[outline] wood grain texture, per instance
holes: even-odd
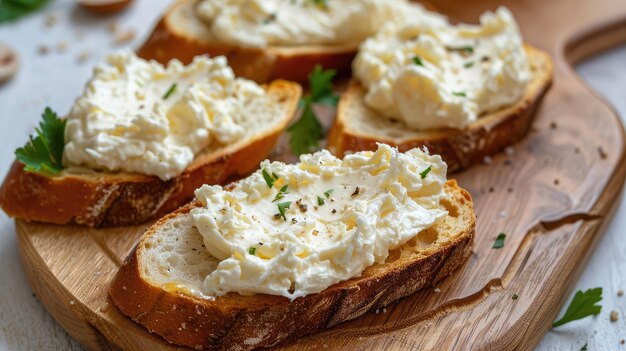
[[[343,349],[508,350],[531,350],[549,327],[602,231],[622,189],[626,175],[624,130],[615,113],[579,80],[570,65],[578,60],[613,46],[626,40],[626,3],[620,0],[484,1],[465,2],[441,0],[434,4],[453,19],[474,22],[481,12],[503,3],[512,9],[528,42],[551,53],[555,62],[554,84],[537,116],[533,129],[526,139],[515,145],[514,155],[499,154],[489,165],[479,165],[458,176],[459,183],[471,192],[474,198],[478,222],[473,254],[463,267],[433,290],[419,292],[378,313],[373,311],[356,320],[342,324],[283,347],[296,350]],[[108,286],[120,263],[146,226],[117,229],[98,230],[75,227],[62,227],[17,221],[17,227],[24,266],[36,292],[55,318],[89,350],[124,349],[172,350],[176,349],[132,322],[111,305],[107,293]],[[498,250],[490,248],[499,231],[507,233],[505,247]]]

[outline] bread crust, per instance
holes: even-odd
[[[348,111],[352,106],[363,105],[364,87],[356,80],[351,81],[347,90],[341,97],[338,108],[337,116],[329,136],[329,148],[339,157],[343,157],[346,153],[364,150],[376,150],[378,141],[397,147],[402,152],[418,147],[426,146],[431,153],[440,155],[447,164],[450,172],[460,171],[484,160],[485,156],[496,154],[506,147],[522,139],[529,131],[537,111],[552,82],[552,73],[553,67],[549,55],[528,45],[524,46],[528,54],[540,58],[544,70],[537,88],[530,91],[516,104],[483,117],[462,130],[449,129],[423,132],[408,140],[400,141],[371,134],[363,134],[350,129],[347,125],[350,118],[357,118]]]
[[[348,320],[354,319],[369,311],[384,307],[396,300],[409,295],[444,278],[461,265],[470,254],[475,227],[475,218],[469,193],[457,185],[453,179],[446,184],[446,192],[455,196],[468,210],[463,213],[465,226],[452,242],[445,246],[436,248],[420,257],[390,268],[384,264],[371,266],[365,270],[361,276],[334,285],[319,293],[305,296],[292,301],[284,297],[261,294],[247,296],[231,293],[212,300],[203,299],[180,292],[172,292],[151,284],[143,278],[141,266],[138,260],[145,238],[156,233],[161,225],[174,217],[186,214],[195,206],[202,206],[197,202],[191,203],[161,219],[150,228],[129,255],[111,285],[110,296],[119,309],[151,332],[162,336],[170,343],[187,346],[200,350],[247,350],[263,347],[268,347],[294,340],[304,335],[317,332]]]
[[[267,86],[268,92],[280,94],[285,104],[284,113],[274,128],[252,139],[238,142],[211,153],[198,155],[192,164],[179,176],[167,181],[162,181],[158,177],[138,174],[111,173],[99,172],[91,174],[67,174],[51,177],[24,171],[21,162],[15,161],[0,189],[0,207],[10,216],[32,221],[38,221],[56,224],[78,224],[93,227],[106,227],[138,224],[172,211],[192,199],[194,190],[204,184],[222,184],[247,175],[256,169],[258,165],[271,151],[280,135],[294,115],[301,93],[301,87],[297,84],[284,81],[276,81]]]
[[[278,79],[282,79],[302,83],[306,82],[310,73],[318,63],[326,69],[336,69],[340,74],[349,73],[351,64],[359,45],[342,45],[330,46],[318,45],[294,47],[247,48],[208,41],[203,38],[198,38],[178,29],[174,24],[173,13],[180,7],[189,6],[193,7],[198,0],[179,0],[168,10],[158,23],[150,36],[138,51],[138,55],[145,59],[153,59],[164,64],[175,58],[185,63],[191,62],[196,55],[218,56],[222,55],[226,56],[236,75],[262,83]],[[192,11],[188,11],[187,16],[195,16]],[[196,16],[194,20],[199,21]]]

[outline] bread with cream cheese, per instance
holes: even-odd
[[[473,164],[483,161],[484,157],[498,152],[521,139],[528,133],[536,112],[551,84],[553,67],[549,54],[526,44],[525,49],[529,62],[531,77],[524,94],[520,101],[515,104],[481,116],[463,129],[443,129],[420,131],[410,129],[402,122],[386,118],[366,105],[364,101],[365,89],[357,80],[352,80],[339,102],[337,117],[331,130],[329,138],[329,148],[340,157],[347,153],[363,150],[375,150],[377,141],[398,147],[400,151],[409,150],[416,147],[427,146],[431,153],[441,155],[451,171],[459,171],[469,167]]]
[[[175,57],[185,63],[191,62],[195,55],[226,56],[231,66],[237,75],[259,82],[265,82],[277,79],[284,79],[299,82],[306,82],[308,75],[318,63],[326,69],[334,69],[340,72],[349,72],[351,63],[358,48],[358,44],[350,45],[314,45],[287,47],[247,48],[221,43],[210,39],[212,35],[206,25],[196,14],[194,9],[198,0],[178,0],[164,15],[148,39],[138,51],[139,56],[146,59],[154,59],[164,64]]]
[[[269,112],[264,116],[251,116],[251,122],[267,124],[267,128],[249,127],[253,132],[245,138],[234,143],[219,147],[211,146],[196,156],[192,164],[179,176],[166,181],[154,176],[140,174],[99,172],[76,173],[66,169],[59,175],[51,177],[25,171],[23,165],[16,160],[0,188],[0,207],[10,216],[27,220],[58,224],[77,224],[95,227],[120,226],[138,224],[172,211],[192,199],[194,190],[203,184],[223,184],[247,175],[257,168],[260,161],[266,158],[274,146],[279,136],[294,116],[301,93],[301,88],[298,84],[279,80],[265,86],[268,97],[276,108],[277,113]]]
[[[198,298],[194,293],[217,263],[203,247],[203,238],[194,224],[190,211],[202,205],[198,200],[166,216],[150,227],[127,258],[111,285],[110,295],[121,311],[153,333],[163,336],[170,343],[203,350],[247,350],[272,346],[292,340],[307,334],[317,332],[383,307],[445,278],[461,265],[470,253],[476,222],[471,195],[451,180],[444,184],[445,197],[440,201],[440,206],[448,211],[448,215],[433,226],[419,233],[407,243],[392,252],[384,263],[371,265],[359,276],[333,285],[319,293],[311,294],[292,300],[282,296],[261,294],[244,296],[233,292],[211,299]]]

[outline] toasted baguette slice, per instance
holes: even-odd
[[[231,293],[210,300],[198,297],[194,292],[199,290],[205,278],[220,263],[204,249],[202,236],[194,226],[189,210],[202,204],[194,202],[166,216],[149,228],[127,259],[114,279],[110,289],[112,299],[122,312],[154,333],[162,336],[170,343],[187,346],[200,350],[247,350],[262,347],[268,347],[295,339],[309,333],[313,333],[360,316],[368,311],[378,309],[446,277],[462,264],[470,253],[475,229],[475,217],[471,196],[452,179],[444,187],[447,196],[441,202],[442,207],[448,210],[449,215],[432,227],[419,233],[405,245],[391,252],[385,263],[371,266],[360,276],[331,286],[320,293],[308,295],[291,301],[285,297],[261,294],[247,296]]]
[[[401,152],[420,146],[427,146],[431,153],[441,155],[451,172],[462,170],[483,160],[485,156],[494,154],[524,137],[530,129],[535,114],[552,82],[552,62],[548,54],[526,44],[525,48],[530,62],[532,78],[522,99],[515,105],[501,109],[483,116],[462,130],[446,129],[423,131],[416,131],[409,128],[403,123],[386,118],[364,104],[364,96],[366,91],[357,80],[351,81],[347,90],[341,97],[338,108],[338,114],[329,136],[329,147],[339,158],[348,152],[367,150],[375,150],[377,141],[398,147]]]
[[[138,55],[145,59],[153,59],[164,64],[175,57],[185,63],[189,63],[196,55],[206,55],[213,56],[224,55],[237,76],[244,77],[262,83],[277,79],[283,79],[299,82],[306,82],[308,74],[312,71],[316,64],[320,64],[326,69],[334,69],[340,72],[349,72],[351,63],[358,48],[358,43],[351,45],[320,45],[285,47],[253,48],[244,48],[217,42],[213,37],[207,26],[196,14],[194,8],[199,0],[179,0],[166,12],[151,34],[149,38],[138,51]]]
[[[267,104],[250,106],[251,115],[245,127],[252,132],[236,143],[221,147],[212,146],[197,155],[193,163],[179,176],[167,181],[162,181],[158,177],[139,174],[99,172],[77,173],[67,170],[57,176],[49,177],[24,171],[22,163],[15,161],[0,189],[0,207],[10,216],[28,220],[59,224],[74,223],[89,226],[117,226],[138,224],[170,212],[192,199],[194,190],[203,184],[222,184],[251,173],[271,151],[278,137],[288,124],[295,113],[301,94],[301,87],[294,82],[276,81],[265,87],[273,108],[261,111]]]

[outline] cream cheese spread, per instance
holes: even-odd
[[[522,98],[530,78],[530,70],[521,35],[514,17],[508,9],[501,7],[495,12],[486,12],[480,18],[480,25],[452,25],[444,21],[415,21],[408,24],[392,24],[387,26],[376,35],[363,43],[353,64],[353,72],[366,89],[365,103],[371,108],[378,111],[388,117],[404,121],[408,127],[418,130],[442,128],[462,128],[484,114],[516,103]]]
[[[207,276],[201,290],[207,296],[219,296],[231,291],[246,294],[261,293],[284,296],[292,299],[321,291],[334,284],[360,275],[368,266],[385,261],[390,251],[400,246],[448,214],[438,204],[445,195],[443,186],[446,181],[447,166],[438,155],[429,155],[427,150],[413,149],[405,153],[384,144],[379,144],[377,151],[358,152],[339,159],[325,150],[301,156],[299,164],[289,165],[283,163],[264,161],[260,170],[226,190],[220,186],[205,185],[195,191],[196,196],[203,206],[194,208],[191,212],[194,222],[203,238],[207,251],[220,261],[216,269]]]
[[[171,61],[166,67],[154,61],[143,60],[130,51],[123,51],[108,56],[103,64],[98,65],[82,96],[77,99],[67,118],[63,162],[66,167],[83,167],[99,170],[132,172],[158,176],[161,180],[168,180],[181,174],[193,161],[196,154],[210,146],[231,144],[241,139],[247,133],[241,122],[246,118],[245,108],[252,99],[264,99],[265,93],[264,89],[252,81],[236,78],[224,57],[210,58],[198,56],[187,66],[176,60]]]
[[[364,39],[373,34],[387,22],[405,22],[412,21],[419,22],[426,12],[422,6],[406,0],[327,0],[323,1],[309,0],[204,0],[197,5],[196,13],[208,26],[215,40],[229,44],[252,47],[314,45],[314,44],[329,45],[351,44],[357,45]]]

